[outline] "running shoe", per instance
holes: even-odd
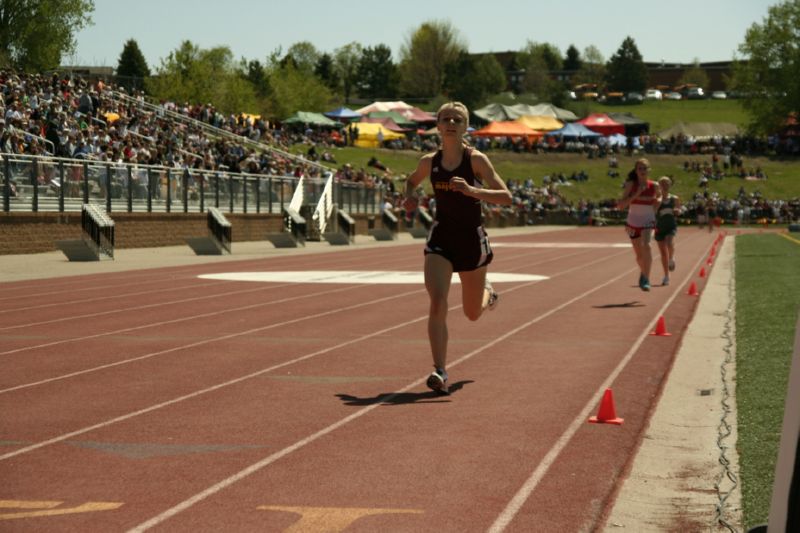
[[[646,279],[646,278],[643,273],[640,273],[640,275],[637,284],[638,282],[638,286],[641,288]]]
[[[442,369],[437,369],[431,373],[426,382],[427,387],[440,394],[449,394],[449,390],[447,382],[448,380],[448,376],[446,371]]]
[[[676,266],[675,263],[674,259],[670,259],[668,265],[669,272],[670,271],[674,271]]]
[[[639,285],[641,290],[644,291],[649,291],[651,287],[650,286],[649,280],[646,276],[642,275],[640,279],[640,283]]]
[[[666,276],[662,279],[662,286],[668,286],[669,284],[669,278],[670,277]]]
[[[493,288],[493,287],[487,278],[485,284],[485,289],[489,292],[489,297],[487,303],[487,307],[490,311],[495,309],[499,299],[499,295]]]

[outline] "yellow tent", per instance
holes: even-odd
[[[366,148],[375,148],[379,147],[378,137],[378,133],[382,131],[383,141],[401,139],[405,137],[402,134],[389,130],[381,124],[377,123],[357,122],[347,127],[351,132],[354,128],[358,128],[358,137],[354,144],[359,147]]]
[[[541,131],[549,131],[559,129],[563,127],[563,123],[555,118],[550,116],[536,115],[524,115],[515,120],[534,130]]]

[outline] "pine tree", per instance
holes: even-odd
[[[647,69],[645,65],[641,54],[632,38],[627,36],[617,51],[609,60],[607,64],[607,77],[608,85],[611,90],[623,92],[633,92],[631,91],[643,92],[647,85]]]
[[[125,44],[119,58],[117,69],[117,75],[119,79],[119,84],[129,89],[140,88],[143,86],[143,80],[150,76],[150,71],[146,61],[137,43],[134,39],[129,39]]]

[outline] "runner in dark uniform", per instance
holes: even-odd
[[[656,224],[655,239],[658,245],[664,274],[662,285],[669,285],[669,272],[675,271],[675,259],[674,238],[677,232],[678,216],[681,210],[681,205],[679,197],[669,192],[672,182],[669,177],[664,176],[657,180],[662,194],[662,199],[656,211]]]
[[[430,177],[436,204],[436,218],[429,234],[425,249],[425,283],[430,299],[428,333],[435,369],[427,381],[428,388],[441,393],[448,393],[446,365],[448,336],[447,323],[448,296],[453,272],[458,272],[462,288],[462,302],[464,314],[471,320],[477,320],[485,309],[494,307],[498,297],[486,277],[487,266],[493,258],[487,235],[481,223],[481,201],[507,205],[511,205],[511,194],[485,154],[465,145],[463,139],[468,123],[468,109],[458,101],[442,105],[437,114],[437,122],[442,142],[440,151],[422,156],[415,171],[410,174],[406,183],[406,210],[416,208],[415,190],[425,178]]]

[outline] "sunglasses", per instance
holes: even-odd
[[[441,123],[444,123],[451,122],[455,124],[462,124],[465,120],[461,117],[441,117],[437,120]]]

